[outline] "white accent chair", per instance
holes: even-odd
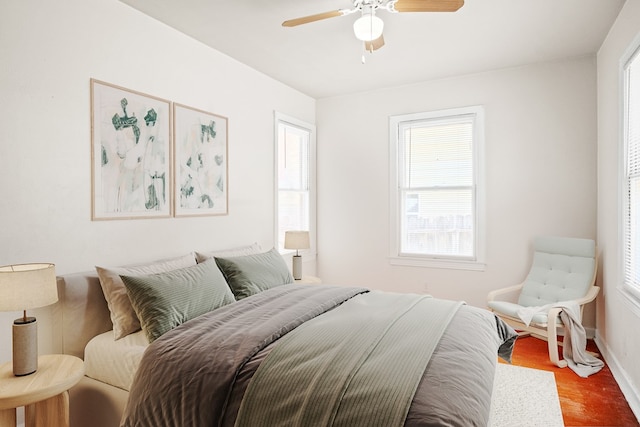
[[[547,341],[551,362],[562,368],[567,366],[567,361],[559,359],[557,338],[557,328],[564,326],[559,315],[563,309],[552,305],[559,302],[576,301],[580,306],[580,320],[582,320],[584,306],[595,299],[600,288],[595,286],[597,267],[597,250],[594,240],[562,237],[537,237],[534,242],[534,254],[531,268],[524,282],[518,285],[492,291],[488,295],[488,305],[491,310],[519,332],[521,336],[530,335]],[[523,307],[539,307],[551,305],[547,312],[535,313],[528,327],[520,318],[516,312]]]

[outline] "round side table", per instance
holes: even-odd
[[[25,426],[69,427],[69,389],[79,382],[84,374],[84,365],[82,360],[74,356],[56,354],[54,355],[43,355],[38,358],[38,368],[36,372],[29,375],[17,377],[13,375],[12,361],[0,365],[0,427],[16,427],[16,408],[25,406]]]
[[[303,276],[301,277],[303,278],[294,280],[294,283],[299,284],[321,284],[322,280],[318,277],[312,276]]]

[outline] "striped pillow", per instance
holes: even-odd
[[[121,275],[134,276],[147,275],[166,272],[192,266],[196,264],[194,253],[190,253],[183,256],[155,261],[148,263],[138,264],[119,267],[105,267],[95,266],[105,298],[107,302],[110,313],[110,317],[113,324],[114,338],[117,340],[141,329],[139,321],[129,299],[126,288],[121,279]]]
[[[285,263],[282,257],[277,250],[274,248],[267,252],[249,255],[226,258],[216,257],[215,260],[223,274],[236,299],[239,300],[271,288],[285,284],[293,283],[294,280]]]
[[[194,266],[168,272],[143,276],[121,276],[122,280],[125,285],[133,307],[150,342],[179,325],[198,316],[235,301],[233,295],[215,261],[212,259]]]

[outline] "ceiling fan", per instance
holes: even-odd
[[[281,24],[285,27],[291,27],[335,17],[348,15],[360,11],[361,15],[354,23],[354,32],[357,38],[364,42],[366,50],[372,52],[384,46],[383,30],[384,22],[376,15],[376,11],[383,10],[394,13],[401,12],[455,12],[464,5],[464,0],[353,0],[353,9],[341,9],[288,20]]]

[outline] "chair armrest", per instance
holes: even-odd
[[[516,285],[491,291],[487,294],[487,301],[494,301],[496,300],[501,301],[505,300],[515,302],[517,299],[523,286],[523,284]]]
[[[575,301],[580,305],[584,305],[593,301],[597,296],[599,292],[600,288],[600,287],[596,286],[592,286],[584,297],[580,298]]]

